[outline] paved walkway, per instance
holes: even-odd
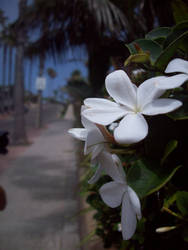
[[[73,151],[73,139],[67,134],[67,130],[73,126],[73,116],[72,107],[69,107],[64,120],[58,120],[49,125],[48,129],[42,132],[41,136],[35,139],[35,142],[6,169],[0,177],[0,183],[6,190],[8,202],[6,210],[0,213],[0,250],[74,250],[79,249],[78,223],[77,218],[73,217],[78,211],[76,194],[77,186],[77,171]]]

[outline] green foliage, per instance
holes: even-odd
[[[52,68],[48,68],[47,71],[48,74],[50,78],[54,79],[57,75],[56,71]]]
[[[178,141],[176,140],[171,140],[171,142],[170,140],[166,146],[165,150],[164,155],[161,160],[161,165],[163,165],[163,164],[166,159],[170,154],[177,146],[178,145]]]
[[[183,216],[188,216],[188,192],[183,191],[179,191],[178,193],[177,191],[176,200],[177,206],[178,208],[181,212]]]
[[[183,103],[182,107],[181,107],[173,112],[168,114],[169,117],[175,120],[184,120],[188,119],[188,95],[179,93],[175,95],[174,95],[176,99],[177,99],[183,102]]]
[[[139,39],[130,44],[126,45],[128,48],[131,54],[139,54],[145,52],[147,52],[150,56],[150,60],[151,64],[154,64],[162,50],[160,45],[154,41],[153,40],[145,39]],[[142,51],[139,53],[137,52],[139,52],[137,48],[138,48]]]
[[[174,98],[182,101],[184,105],[170,114],[146,118],[149,125],[149,133],[147,138],[141,142],[135,145],[127,146],[113,145],[112,152],[120,156],[127,175],[127,182],[138,195],[141,200],[142,206],[142,220],[138,222],[137,231],[131,240],[127,241],[122,241],[118,226],[120,222],[120,208],[112,209],[106,206],[101,200],[98,191],[101,186],[111,180],[109,176],[102,176],[97,185],[86,185],[84,191],[88,195],[87,202],[97,211],[94,217],[97,222],[96,232],[102,239],[106,248],[113,246],[121,250],[138,250],[142,249],[147,250],[164,250],[168,249],[173,250],[185,250],[188,246],[188,162],[187,158],[188,138],[188,91],[186,82],[181,88],[167,91],[164,95],[164,97]],[[151,31],[145,35],[145,39],[138,39],[126,45],[130,53],[130,55],[125,62],[125,66],[132,64],[133,67],[138,66],[148,72],[142,77],[164,75],[164,70],[171,59],[179,57],[179,58],[188,59],[188,21],[180,19],[177,4],[183,1],[173,1],[174,14],[177,18],[177,25],[170,27],[159,27]],[[166,232],[160,234],[155,231],[159,228],[165,228]],[[138,86],[144,79],[139,78],[136,82]],[[87,180],[88,176],[84,178]]]
[[[181,53],[181,51],[187,51],[188,31],[188,21],[184,21],[179,23],[175,26],[171,28],[167,27],[163,27],[157,28],[151,31],[145,36],[147,38],[133,41],[132,43],[126,45],[129,50],[131,54],[129,58],[126,60],[126,64],[133,62],[135,62],[133,55],[138,55],[144,52],[149,54],[150,59],[148,60],[150,64],[156,71],[163,72],[167,64],[173,56],[177,53]],[[141,63],[145,63],[147,61],[141,61]]]
[[[144,63],[150,61],[150,57],[149,53],[141,53],[132,55],[125,61],[124,66],[126,67],[130,62],[139,63]]]
[[[165,170],[165,172],[163,168],[160,168],[160,164],[145,162],[147,161],[137,160],[131,167],[128,173],[127,180],[129,185],[133,188],[140,198],[142,198],[155,192],[164,186],[173,176],[180,167],[179,166],[172,170],[172,169]]]
[[[80,71],[78,70],[76,70],[72,72],[71,76],[67,81],[67,82],[66,86],[62,89],[67,92],[70,97],[71,100],[72,98],[72,101],[76,101],[81,100],[89,96],[91,91],[90,87],[87,82],[86,79],[83,78]]]
[[[171,32],[171,28],[167,27],[160,27],[153,29],[153,30],[146,34],[145,38],[148,39],[154,40],[158,41],[162,39],[164,40],[170,33]]]
[[[185,1],[179,0],[174,0],[173,2],[172,0],[172,5],[174,18],[176,22],[177,23],[181,22],[185,20],[188,20],[188,7],[186,3],[183,2]]]

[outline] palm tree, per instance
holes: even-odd
[[[7,62],[7,46],[6,41],[3,46],[3,59],[2,74],[2,85],[5,86],[6,84],[6,76]]]
[[[23,65],[24,55],[24,47],[26,40],[26,30],[24,22],[23,15],[26,9],[27,4],[27,0],[19,0],[19,17],[17,22],[15,25],[15,29],[17,36],[16,52],[15,65],[15,77],[14,98],[14,128],[13,139],[13,143],[18,144],[23,144],[27,143],[26,131],[25,130],[24,109],[24,69]]]
[[[106,44],[109,44],[111,39],[117,40],[117,36],[125,37],[124,29],[129,30],[129,24],[124,14],[119,10],[117,6],[112,3],[108,0],[72,0],[74,1],[62,0],[49,1],[43,0],[35,0],[33,5],[29,7],[29,12],[26,14],[29,21],[34,26],[41,26],[41,30],[43,30],[42,26],[44,21],[47,28],[47,32],[42,31],[41,36],[34,44],[37,52],[41,53],[41,49],[45,50],[45,54],[47,53],[56,57],[56,55],[62,55],[66,48],[72,46],[74,47],[79,46],[84,46],[88,54],[89,80],[93,89],[93,93],[97,93],[103,84],[105,75],[109,67],[109,61],[110,53],[105,49]]]
[[[0,8],[0,24],[1,28],[0,37],[0,45],[3,46],[3,57],[2,74],[2,83],[1,83],[3,87],[5,84],[5,79],[6,73],[5,75],[6,69],[6,60],[7,50],[7,46],[5,42],[4,41],[6,27],[6,23],[7,19],[4,15],[4,13]],[[1,94],[0,98],[1,96],[1,108],[0,106],[1,112],[4,112],[4,88],[2,88]]]
[[[9,67],[7,68],[9,68],[8,73],[8,85],[10,86],[12,83],[12,73],[13,59],[12,61],[13,57],[13,46],[11,45],[9,45],[9,58],[8,59],[9,63]]]
[[[47,32],[42,32],[40,38],[34,43],[40,53],[40,48],[52,56],[61,55],[64,50],[70,46],[76,47],[81,46],[85,48],[88,54],[88,58],[89,80],[93,90],[93,94],[95,95],[99,94],[100,89],[103,84],[105,75],[109,67],[110,59],[109,61],[110,56],[122,56],[123,53],[124,60],[128,56],[128,52],[124,46],[122,46],[122,42],[129,42],[145,34],[150,29],[154,27],[156,21],[160,23],[164,18],[159,15],[157,5],[155,0],[129,0],[125,1],[121,0],[56,0],[52,1],[48,0],[34,0],[34,4],[30,6],[29,11],[27,14],[28,22],[32,22],[33,27],[37,26],[37,28],[41,25],[41,31],[44,20],[47,28]],[[160,6],[163,0],[159,0]],[[112,45],[114,40],[115,47]]]
[[[32,80],[33,66],[33,60],[31,57],[29,60],[29,68],[28,72],[29,70],[28,75],[28,92],[31,93],[32,85]]]

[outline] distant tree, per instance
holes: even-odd
[[[51,79],[52,79],[56,78],[57,74],[57,72],[52,68],[48,68],[47,71],[48,74]]]
[[[41,27],[41,33],[40,37],[33,45],[35,48],[35,52],[42,53],[42,51],[56,58],[62,55],[68,47],[84,46],[88,53],[89,80],[91,83],[92,89],[95,93],[99,92],[100,88],[103,84],[105,75],[109,67],[109,51],[105,48],[111,38],[116,39],[119,34],[125,37],[125,29],[129,29],[126,17],[118,8],[118,7],[109,0],[95,0],[91,1],[85,0],[76,0],[72,1],[62,0],[57,0],[53,1],[47,0],[35,0],[33,5],[30,6],[29,10],[26,14],[28,23],[32,23],[32,27]],[[43,23],[45,19],[46,31],[43,30]],[[95,72],[93,72],[93,65],[95,65]]]
[[[26,40],[26,29],[24,21],[23,15],[26,10],[27,4],[27,0],[19,0],[19,17],[15,25],[15,31],[17,35],[16,48],[15,69],[15,76],[14,97],[14,124],[13,143],[16,144],[23,144],[27,143],[27,138],[25,129],[24,110],[24,64],[23,66],[24,60],[24,48]]]

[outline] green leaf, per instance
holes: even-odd
[[[161,160],[161,165],[162,165],[171,152],[177,147],[178,143],[178,141],[176,140],[171,140],[171,142],[170,140],[166,146],[164,154]]]
[[[150,59],[153,65],[162,51],[162,50],[161,46],[157,43],[156,42],[149,39],[138,39],[140,40],[135,40],[135,41],[129,44],[126,44],[126,45],[129,50],[131,54],[138,54],[138,52],[136,48],[137,45],[142,51],[148,53],[146,54],[150,54]]]
[[[188,19],[188,8],[187,4],[186,4],[181,0],[174,0],[173,2],[172,0],[172,5],[173,15],[176,22],[177,23],[178,23],[184,20]]]
[[[174,111],[168,114],[168,118],[169,117],[174,120],[184,120],[188,119],[188,96],[186,95],[182,95],[182,94],[180,95],[174,95],[173,98],[177,99],[183,102],[183,105],[181,107]]]
[[[142,198],[155,192],[164,186],[172,177],[180,167],[181,166],[179,166],[172,170],[168,170],[160,168],[159,165],[155,165],[155,166],[141,160],[138,160],[130,169],[128,173],[127,180],[128,184],[133,188],[140,198]]]
[[[149,61],[150,61],[150,55],[147,53],[140,53],[138,54],[130,55],[126,60],[124,64],[125,67],[132,62],[137,63],[145,63]]]
[[[184,33],[188,30],[188,21],[184,21],[176,25],[172,28],[172,31],[167,37],[164,44],[164,48],[166,48],[174,41]],[[187,44],[184,45],[187,47]],[[182,41],[180,44],[181,46]]]
[[[177,196],[177,192],[168,198],[164,200],[164,203],[163,207],[168,208],[176,201]]]
[[[177,191],[177,196],[176,203],[178,208],[184,216],[188,215],[188,192],[184,191],[179,191],[178,193]]]
[[[171,30],[171,28],[167,27],[161,27],[151,30],[147,35],[146,33],[146,37],[145,35],[146,39],[157,40],[161,38],[165,38],[164,39],[170,34]]]
[[[155,66],[159,68],[160,70],[164,71],[167,65],[170,60],[174,55],[177,49],[180,47],[182,41],[183,43],[184,39],[188,38],[188,30],[180,35],[168,45],[168,47],[163,50],[163,51],[157,59]]]

